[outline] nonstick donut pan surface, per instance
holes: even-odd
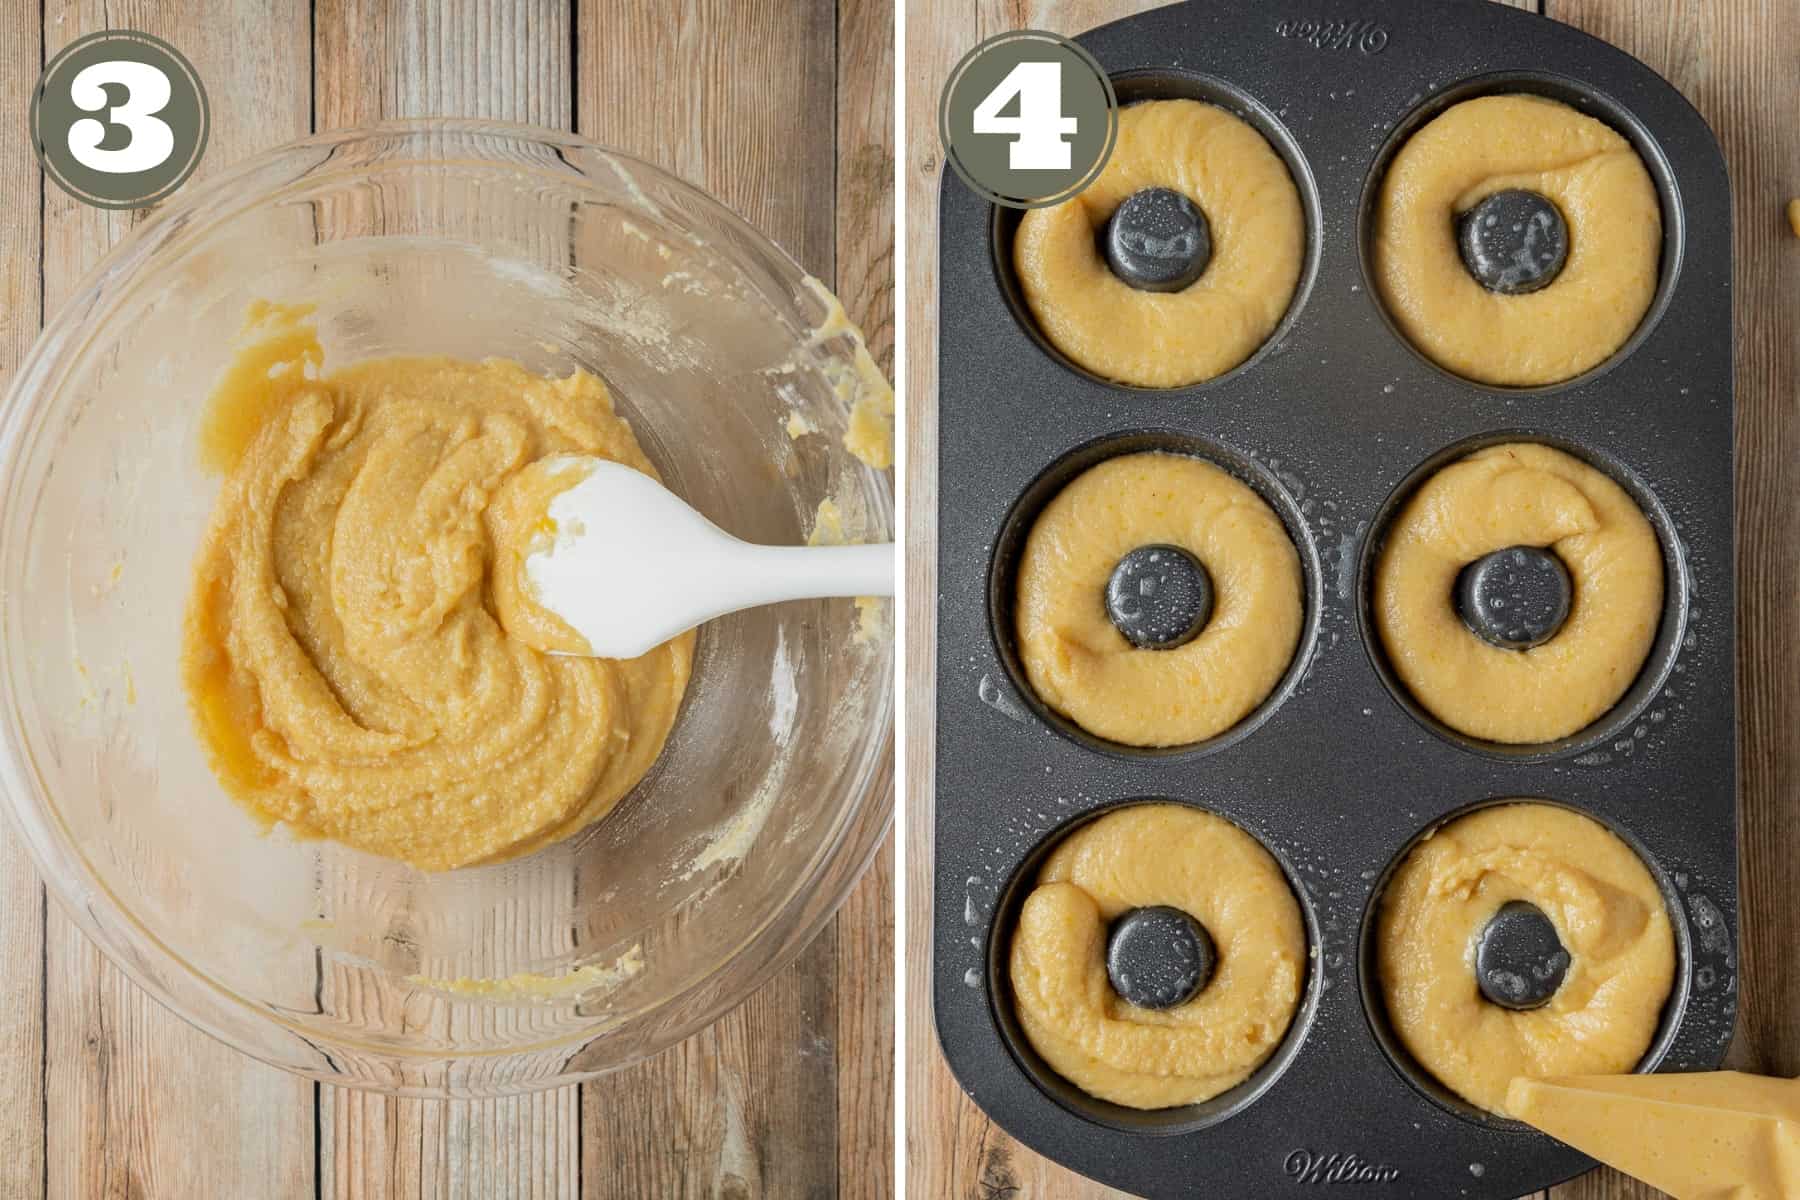
[[[1628,55],[1563,25],[1481,0],[1195,2],[1105,25],[1078,38],[1113,76],[1121,101],[1183,96],[1212,100],[1252,122],[1287,161],[1306,209],[1308,251],[1296,299],[1271,341],[1236,371],[1202,385],[1158,391],[1108,384],[1067,363],[1039,337],[1017,296],[1007,253],[1019,214],[985,203],[947,171],[941,192],[938,579],[933,987],[937,1031],[954,1074],[977,1103],[1014,1137],[1079,1172],[1147,1196],[1282,1196],[1335,1182],[1365,1195],[1509,1199],[1573,1176],[1592,1162],[1549,1138],[1461,1103],[1410,1062],[1390,1033],[1370,971],[1369,917],[1389,870],[1417,838],[1449,817],[1498,798],[1546,798],[1597,818],[1638,850],[1662,885],[1678,939],[1677,981],[1645,1068],[1686,1071],[1717,1066],[1732,1030],[1737,992],[1730,206],[1725,167],[1712,133],[1674,88]],[[1139,798],[1196,803],[1259,837],[1286,869],[1306,918],[1312,953],[1302,1003],[1285,1043],[1250,1081],[1204,1105],[1145,1113],[1093,1101],[1044,1068],[1016,1029],[1004,964],[1018,905],[1043,853],[1080,820]],[[1526,748],[1477,743],[1436,726],[1390,675],[1369,619],[1370,578],[1385,520],[1428,471],[1483,445],[1510,440],[1546,441],[1603,468],[1636,497],[1663,542],[1667,599],[1655,645],[1637,682],[1609,715],[1562,743]],[[1024,682],[1011,636],[1012,566],[1037,510],[1080,470],[1116,453],[1158,448],[1201,454],[1255,486],[1288,524],[1305,570],[1306,619],[1294,666],[1269,701],[1234,729],[1194,748],[1142,752],[1094,740],[1044,708]],[[1481,386],[1445,372],[1414,351],[1385,316],[1366,264],[1368,211],[1387,156],[1419,125],[1459,99],[1505,90],[1547,93],[1606,121],[1632,140],[1661,192],[1665,234],[1660,292],[1638,333],[1606,364],[1566,384],[1519,390]]]

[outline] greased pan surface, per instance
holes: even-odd
[[[1309,220],[1307,265],[1290,317],[1264,350],[1227,377],[1165,392],[1110,385],[1071,367],[1039,339],[1014,296],[1003,250],[1016,223],[945,174],[941,193],[938,578],[933,986],[937,1033],[959,1082],[1011,1135],[1076,1171],[1147,1196],[1272,1197],[1341,1182],[1368,1196],[1510,1198],[1578,1174],[1591,1161],[1522,1126],[1482,1115],[1441,1091],[1395,1048],[1365,966],[1367,919],[1387,872],[1417,837],[1449,816],[1502,797],[1549,798],[1597,818],[1639,849],[1666,892],[1679,944],[1678,980],[1649,1060],[1663,1070],[1715,1067],[1731,1034],[1737,992],[1730,206],[1723,160],[1707,125],[1669,84],[1626,54],[1563,25],[1481,0],[1195,2],[1105,25],[1078,38],[1113,75],[1123,101],[1184,94],[1219,102],[1255,123],[1290,162]],[[1080,819],[1142,797],[1197,803],[1246,827],[1283,862],[1304,909],[1313,948],[1305,997],[1287,1042],[1247,1084],[1205,1105],[1145,1114],[1093,1102],[1045,1071],[1015,1029],[1003,962],[1021,890],[1044,850]],[[1480,745],[1437,728],[1390,682],[1367,618],[1369,574],[1385,518],[1426,470],[1481,445],[1520,437],[1550,442],[1600,465],[1633,492],[1662,537],[1669,594],[1656,646],[1636,686],[1598,725],[1546,749]],[[1113,453],[1159,447],[1205,454],[1259,489],[1288,523],[1306,571],[1308,615],[1295,667],[1268,704],[1235,730],[1197,748],[1145,753],[1096,743],[1049,714],[1022,683],[1011,641],[1011,565],[1036,509],[1081,469]],[[1457,99],[1509,89],[1542,92],[1577,104],[1632,138],[1663,194],[1664,283],[1640,333],[1604,366],[1567,384],[1521,391],[1480,386],[1432,366],[1393,330],[1366,271],[1364,224],[1382,163],[1403,135]]]

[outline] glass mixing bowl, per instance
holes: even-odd
[[[836,909],[882,839],[892,814],[892,645],[884,606],[872,631],[849,600],[776,605],[707,624],[683,711],[657,767],[614,812],[568,841],[513,862],[430,875],[333,844],[262,832],[217,784],[191,723],[178,662],[190,571],[219,483],[199,467],[198,428],[209,392],[253,299],[313,303],[328,368],[393,352],[507,357],[558,375],[578,365],[605,379],[669,487],[730,532],[755,542],[804,542],[821,500],[834,500],[850,541],[892,540],[890,483],[843,448],[858,381],[853,343],[795,262],[722,206],[656,168],[566,135],[493,123],[428,120],[315,137],[245,162],[170,204],[116,250],[47,327],[0,409],[0,787],[49,888],[116,964],[176,1013],[247,1054],[324,1081],[406,1094],[492,1096],[565,1082],[640,1060],[711,1023],[796,955]]]

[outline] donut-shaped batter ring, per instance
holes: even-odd
[[[1641,323],[1657,288],[1662,234],[1656,185],[1629,141],[1608,126],[1559,102],[1532,95],[1493,95],[1457,103],[1413,134],[1395,154],[1380,187],[1373,247],[1374,273],[1386,304],[1405,337],[1440,366],[1467,378],[1495,386],[1540,386],[1567,380],[1599,364],[1619,349]],[[1467,272],[1457,244],[1457,218],[1490,195],[1513,188],[1535,192],[1553,201],[1568,228],[1569,252],[1561,271],[1547,286],[1526,294],[1491,293]]]
[[[1045,704],[1096,736],[1135,747],[1184,745],[1212,737],[1234,725],[1269,696],[1288,668],[1299,640],[1303,615],[1300,558],[1280,518],[1254,490],[1209,462],[1178,454],[1147,452],[1111,458],[1079,475],[1046,505],[1027,537],[1016,576],[1016,634],[1022,665],[1032,688]],[[1173,544],[1193,555],[1211,575],[1214,599],[1212,617],[1194,640],[1173,649],[1139,649],[1112,625],[1103,599],[1110,573],[1127,552],[1151,544]]]
[[[1378,974],[1390,1024],[1410,1055],[1444,1085],[1478,1107],[1503,1115],[1511,1078],[1624,1073],[1636,1068],[1651,1044],[1674,979],[1675,941],[1662,894],[1647,868],[1626,844],[1594,820],[1553,804],[1516,802],[1478,810],[1437,830],[1410,852],[1383,893],[1378,926]],[[1526,900],[1548,916],[1571,960],[1564,981],[1544,1007],[1514,1012],[1482,997],[1471,966],[1475,945],[1489,921],[1506,902]]]
[[[1252,126],[1218,107],[1191,99],[1142,102],[1120,110],[1116,149],[1096,181],[1069,201],[1024,213],[1012,250],[1025,301],[1045,337],[1074,363],[1104,378],[1137,386],[1164,388],[1185,386],[1221,375],[1243,362],[1268,338],[1288,309],[1298,283],[1304,252],[1304,224],[1299,194],[1281,158]],[[1129,196],[1152,186],[1183,193],[1201,209],[1211,230],[1212,258],[1201,277],[1184,290],[1164,293],[1137,290],[1112,273],[1098,242],[1113,211]]]
[[[1484,449],[1441,469],[1426,480],[1393,520],[1376,567],[1374,614],[1386,656],[1414,699],[1445,725],[1470,737],[1510,744],[1548,743],[1578,732],[1611,708],[1635,680],[1653,644],[1663,607],[1663,559],[1656,533],[1630,496],[1607,475],[1559,450],[1533,443],[1510,443]],[[1519,651],[1491,645],[1469,629],[1456,609],[1455,586],[1462,568],[1491,552],[1515,546],[1548,547],[1567,567],[1573,589],[1570,613],[1556,636],[1536,647]]]
[[[1280,1044],[1298,1008],[1308,958],[1301,911],[1277,862],[1250,835],[1220,817],[1184,805],[1137,804],[1112,811],[1072,833],[1050,854],[1023,906],[1011,946],[1010,975],[1016,1012],[1028,1042],[1049,1067],[1092,1096],[1132,1108],[1149,1109],[1196,1103],[1222,1093],[1247,1078]],[[1213,978],[1193,999],[1168,1010],[1139,1009],[1120,998],[1110,985],[1104,960],[1109,924],[1130,909],[1163,904],[1185,911],[1209,931],[1218,955]]]

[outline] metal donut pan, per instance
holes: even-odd
[[[1224,1195],[1253,1200],[1341,1182],[1368,1196],[1507,1200],[1580,1174],[1592,1160],[1524,1126],[1473,1110],[1411,1063],[1386,1027],[1365,934],[1387,873],[1419,835],[1465,810],[1506,798],[1545,798],[1597,818],[1640,852],[1663,887],[1678,941],[1677,981],[1643,1070],[1707,1070],[1720,1063],[1734,1026],[1737,989],[1736,717],[1734,680],[1732,263],[1729,181],[1714,134],[1674,87],[1626,53],[1559,23],[1482,0],[1192,0],[1099,27],[1077,38],[1113,77],[1122,101],[1185,95],[1219,103],[1256,124],[1288,162],[1306,209],[1308,250],[1296,299],[1275,335],[1240,368],[1204,384],[1162,391],[1114,385],[1072,366],[1042,340],[1020,302],[1004,254],[1018,215],[986,203],[946,171],[940,192],[939,461],[932,982],[936,1033],[959,1084],[1011,1136],[1075,1171],[1147,1197]],[[1036,1061],[1013,1018],[1003,962],[1019,900],[1041,854],[1071,827],[1115,805],[1148,798],[1199,805],[1239,823],[1277,856],[1301,900],[1312,948],[1304,999],[1287,1041],[1247,1084],[1206,1104],[1148,1114],[1093,1101]],[[1429,465],[1510,437],[1547,441],[1607,469],[1640,500],[1664,544],[1667,602],[1651,659],[1618,707],[1587,730],[1549,746],[1518,748],[1475,742],[1437,726],[1393,681],[1368,621],[1368,575],[1386,517]],[[1268,702],[1237,728],[1198,746],[1149,753],[1098,742],[1051,713],[1023,682],[1010,634],[1010,569],[1032,514],[1066,479],[1112,452],[1157,447],[1206,455],[1261,491],[1290,527],[1306,574],[1307,621],[1293,668]],[[1368,210],[1387,158],[1406,135],[1454,101],[1494,91],[1537,91],[1572,103],[1625,133],[1648,165],[1664,203],[1663,283],[1641,328],[1611,360],[1568,383],[1527,390],[1465,381],[1426,360],[1393,327],[1367,271]]]

